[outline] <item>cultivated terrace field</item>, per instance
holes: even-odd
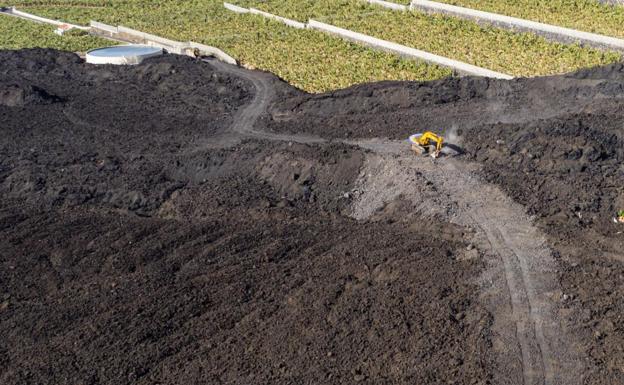
[[[575,1],[563,0],[516,0],[512,1],[498,0],[437,0],[441,2],[491,12],[572,28],[611,36],[624,37],[624,7],[606,5],[596,0]],[[407,0],[402,3],[410,4]]]
[[[89,36],[60,36],[52,33],[54,27],[35,23],[22,19],[6,17],[2,17],[0,25],[0,34],[2,38],[0,45],[2,49],[14,49],[40,47],[45,47],[54,48],[62,50],[85,51],[94,47],[110,44],[107,40],[97,38]]]
[[[87,24],[91,19],[116,25],[120,24],[177,40],[191,40],[219,47],[238,59],[247,66],[270,70],[299,88],[314,92],[344,87],[358,83],[385,79],[402,80],[429,80],[451,75],[451,71],[435,66],[403,59],[393,55],[372,50],[312,31],[299,31],[275,22],[269,22],[257,16],[241,16],[226,10],[220,1],[104,1],[87,1],[80,2],[72,1],[48,3],[39,1],[21,2],[17,6],[34,13],[77,23]],[[20,31],[5,25],[0,25],[0,31],[11,30],[11,34],[33,36],[33,41],[28,43],[10,42],[7,48],[14,48],[18,45],[30,46],[34,44],[67,49],[67,45],[50,45],[37,38],[41,33],[32,35],[32,28],[52,31],[49,27],[24,25]],[[71,49],[78,51],[85,49],[85,43],[81,42]],[[1,41],[0,47],[7,47],[7,42]]]
[[[231,54],[247,66],[271,71],[298,87],[308,91],[317,92],[344,87],[358,83],[385,79],[392,80],[429,80],[451,75],[449,70],[435,66],[403,59],[391,54],[381,53],[313,31],[299,31],[254,15],[237,15],[224,9],[221,1],[98,1],[94,0],[62,1],[40,1],[2,2],[37,14],[72,22],[85,24],[92,20],[123,25],[179,40],[192,40],[216,46]],[[572,45],[555,44],[530,34],[516,34],[494,28],[483,27],[471,22],[446,17],[426,15],[419,12],[393,12],[358,0],[316,1],[271,0],[267,1],[237,1],[239,5],[256,7],[284,16],[305,20],[309,17],[494,70],[518,76],[530,76],[562,73],[583,67],[610,63],[618,60],[621,55]],[[9,37],[0,42],[0,47],[7,48],[26,47],[36,45],[80,51],[103,44],[99,41],[88,38],[59,39],[48,35],[49,27],[11,21],[0,25],[0,32]],[[596,10],[594,20],[604,20]]]
[[[309,0],[303,1],[281,0],[255,1],[247,0],[239,3],[260,8],[281,15],[301,20],[312,18],[346,28],[473,64],[482,67],[517,76],[534,76],[568,72],[574,69],[617,60],[621,55],[584,48],[576,45],[567,45],[548,42],[543,38],[528,33],[519,34],[495,28],[480,26],[473,22],[450,17],[431,15],[419,12],[400,12],[370,5],[360,0],[343,1],[323,0]]]

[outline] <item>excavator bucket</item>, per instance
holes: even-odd
[[[426,156],[430,156],[434,158],[436,158],[439,156],[439,152],[436,151],[435,147],[430,145],[426,146],[424,146],[417,144],[412,144],[412,148],[411,146],[412,151],[418,155]]]
[[[419,155],[426,155],[428,152],[428,148],[426,148],[418,144],[413,143],[411,147],[414,152]]]

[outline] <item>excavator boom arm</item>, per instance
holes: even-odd
[[[440,136],[428,131],[423,134],[418,140],[419,144],[423,146],[428,146],[432,140],[436,143],[436,151],[439,151],[438,152],[442,149],[443,143],[443,138]]]

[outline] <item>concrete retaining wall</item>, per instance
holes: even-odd
[[[238,65],[237,61],[232,57],[221,50],[215,47],[210,46],[190,41],[188,44],[193,50],[198,49],[202,55],[213,56],[222,61],[226,63],[234,65]]]
[[[42,17],[32,14],[17,10],[15,7],[8,7],[10,8],[3,7],[1,13],[7,15],[21,18],[40,23],[43,23],[57,26],[66,25],[70,26],[74,28],[83,30],[87,30],[90,28],[86,27],[77,25],[47,18]]]
[[[195,50],[199,50],[200,55],[206,55],[213,56],[224,62],[235,65],[237,64],[236,60],[218,48],[190,41],[188,42],[181,42],[168,39],[122,26],[115,27],[94,21],[90,22],[90,32],[94,35],[125,42],[139,44],[153,45],[164,49],[171,53],[185,55],[194,55]]]
[[[269,13],[254,8],[250,8],[249,13],[260,15],[273,20],[279,21],[289,26],[299,29],[305,29],[307,24],[298,21],[286,18]]]
[[[236,5],[225,2],[223,4],[225,8],[231,11],[238,13],[248,13],[250,12],[249,9],[237,6]]]
[[[88,31],[93,35],[113,40],[130,43],[151,45],[162,48],[171,53],[185,55],[194,55],[197,49],[201,55],[206,55],[213,56],[224,62],[235,65],[237,64],[236,60],[218,48],[190,41],[188,42],[180,42],[136,30],[122,26],[113,26],[95,21],[91,21],[89,27],[79,26],[37,16],[26,12],[19,11],[14,7],[9,8],[1,8],[0,12],[7,15],[26,19],[37,22],[55,25],[61,25],[66,24],[76,28]]]
[[[462,62],[440,56],[395,43],[376,38],[323,23],[313,20],[309,20],[308,28],[317,30],[332,34],[370,47],[394,53],[404,57],[420,60],[431,63],[450,68],[462,75],[480,76],[504,79],[512,79],[513,77],[509,75],[493,71]]]
[[[279,21],[289,26],[302,29],[305,28],[316,30],[343,38],[376,49],[394,53],[407,58],[419,60],[449,68],[461,75],[467,75],[488,77],[504,79],[513,79],[511,75],[501,73],[468,64],[402,45],[344,29],[310,19],[307,24],[278,16],[252,8],[248,9],[236,6],[228,3],[224,3],[224,7],[236,13],[251,13],[260,15],[275,20]],[[394,7],[388,2],[380,0],[368,0],[371,3],[394,8],[392,9],[408,10],[407,6]]]
[[[409,7],[404,5],[386,1],[380,0],[368,0],[369,3],[381,6],[387,8],[400,11],[405,11],[409,10]]]
[[[294,28],[301,29],[306,29],[306,24],[298,21],[276,15],[254,8],[245,8],[241,7],[225,2],[223,4],[225,8],[236,13],[243,14],[247,13],[259,15],[269,19],[275,20]]]
[[[143,44],[157,46],[167,50],[168,52],[176,54],[183,54],[184,49],[188,44],[164,38],[122,26],[117,26],[117,34],[112,37],[121,40],[139,44]]]
[[[553,41],[564,43],[580,43],[598,48],[615,50],[624,52],[624,40],[612,37],[536,22],[497,14],[425,0],[412,0],[410,7],[412,9],[418,9],[430,13],[442,14],[472,20],[484,24],[494,25],[494,26],[518,31],[535,33]]]
[[[568,44],[573,43],[580,43],[597,48],[613,50],[624,52],[624,39],[615,38],[609,36],[585,32],[538,22],[491,13],[453,5],[426,0],[412,0],[409,7],[396,3],[380,0],[367,0],[369,3],[379,5],[393,10],[404,11],[408,9],[416,9],[429,13],[440,14],[472,20],[480,24],[492,25],[496,27],[522,32],[530,32],[544,37],[552,41]]]

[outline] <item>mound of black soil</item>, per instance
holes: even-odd
[[[621,251],[624,247],[624,225],[614,223],[613,218],[624,206],[623,130],[624,126],[624,64],[617,64],[582,70],[568,75],[507,81],[474,78],[448,79],[425,83],[386,82],[362,85],[322,95],[300,94],[285,98],[273,106],[265,121],[266,126],[276,132],[305,132],[332,138],[379,137],[405,140],[411,133],[432,130],[443,133],[449,142],[459,145],[466,153],[464,159],[481,163],[485,180],[499,185],[537,219],[537,223],[550,238],[549,242],[560,262],[562,314],[584,339],[584,356],[588,357],[585,384],[624,383],[624,321],[620,315],[624,310],[624,291],[621,281],[624,276],[624,258]]]
[[[0,342],[0,383],[99,384],[205,383],[270,384],[310,383],[487,384],[493,380],[492,316],[480,304],[477,279],[483,267],[479,259],[458,258],[466,252],[469,229],[402,213],[401,198],[363,222],[350,219],[351,199],[365,159],[365,151],[339,142],[303,144],[236,137],[228,128],[256,96],[252,83],[219,71],[211,64],[168,55],[131,67],[85,65],[76,55],[50,50],[0,51]],[[254,129],[278,134],[301,133],[327,138],[403,138],[426,129],[437,130],[465,151],[462,161],[481,163],[483,179],[498,185],[535,217],[559,260],[561,315],[577,328],[585,364],[584,384],[624,384],[624,312],[622,228],[611,220],[616,210],[624,208],[622,155],[624,67],[618,64],[562,76],[506,81],[474,78],[446,79],[428,83],[390,82],[362,85],[322,95],[304,94],[271,77],[274,98]]]
[[[48,94],[45,90],[38,87],[25,85],[9,84],[0,89],[0,105],[10,107],[14,107],[28,105],[37,105],[54,103],[62,101],[58,96]]]
[[[214,72],[207,66],[197,66],[194,62],[174,56],[168,56],[159,61],[136,67],[86,66],[75,55],[36,50],[16,54],[5,51],[0,58],[2,62],[0,96],[3,143],[0,177],[4,182],[3,198],[37,206],[40,210],[56,207],[103,203],[115,208],[146,214],[156,209],[174,191],[208,167],[211,160],[189,154],[180,162],[179,149],[205,136],[213,135],[228,126],[231,113],[249,98],[249,86],[238,80]],[[178,170],[190,163],[194,169],[182,178],[178,178]]]
[[[48,50],[0,51],[0,196],[0,383],[5,384],[182,384],[197,383],[280,384],[303,383],[487,383],[490,315],[480,306],[474,281],[481,264],[456,258],[466,247],[462,228],[416,220],[413,224],[380,218],[374,222],[358,222],[348,217],[348,192],[352,190],[363,160],[363,151],[341,144],[307,145],[256,140],[233,140],[226,133],[235,116],[253,97],[251,84],[214,70],[210,64],[175,56],[164,56],[133,67],[85,65],[76,55]],[[276,94],[283,99],[300,93],[275,78]]]
[[[617,64],[578,72],[570,75],[507,81],[483,78],[449,78],[425,83],[411,82],[384,82],[360,85],[326,94],[311,95],[303,93],[287,97],[274,105],[265,121],[266,126],[276,132],[305,132],[332,138],[355,137],[405,139],[412,133],[430,130],[449,133],[490,124],[507,123],[522,124],[563,115],[616,107],[623,96],[624,69],[622,64]]]
[[[624,322],[621,315],[624,310],[624,287],[621,282],[624,275],[624,257],[621,251],[624,246],[624,225],[612,221],[624,206],[623,134],[624,120],[623,110],[618,96],[592,111],[584,110],[575,114],[566,114],[525,124],[499,124],[467,130],[464,136],[471,158],[484,164],[483,177],[502,186],[509,195],[526,206],[542,228],[551,238],[550,242],[557,252],[560,259],[564,306],[573,324],[578,326],[577,333],[585,336],[587,353],[597,370],[588,374],[587,383],[620,383],[624,377],[624,357],[619,347],[624,345]]]

